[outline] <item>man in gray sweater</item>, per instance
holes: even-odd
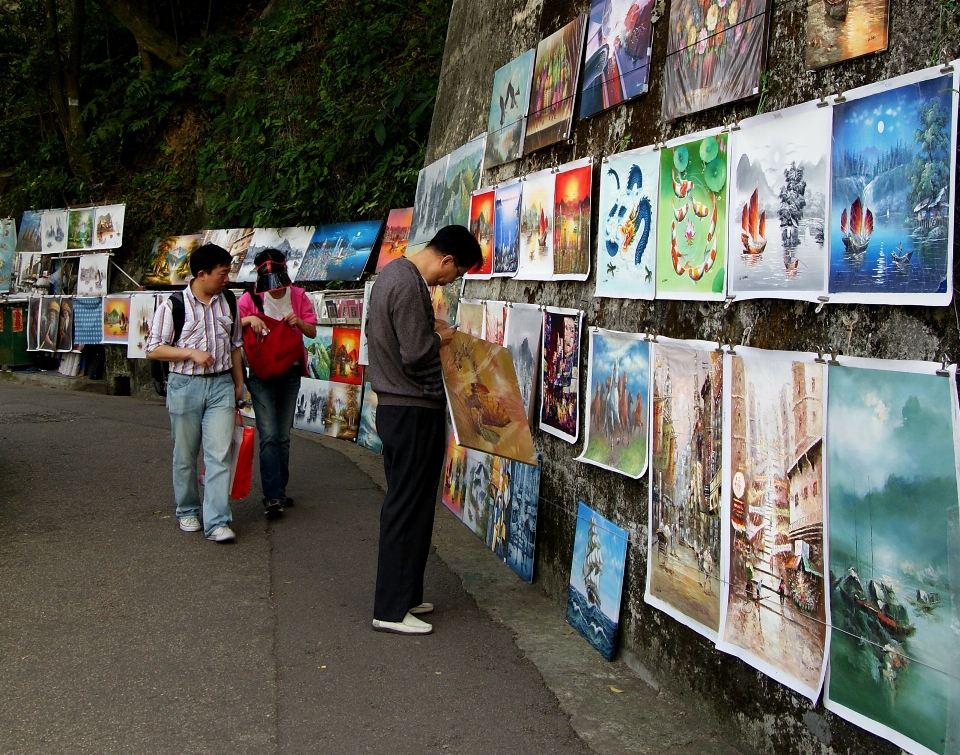
[[[378,276],[370,296],[367,319],[370,382],[378,397],[377,429],[383,444],[384,467],[388,486],[381,512],[378,567],[373,626],[374,630],[408,634],[429,634],[433,626],[415,617],[433,611],[433,604],[423,602],[423,578],[432,536],[435,500],[444,458],[446,406],[439,351],[451,341],[454,331],[450,324],[435,319],[428,286],[449,284],[482,262],[481,248],[471,233],[461,225],[443,227],[421,252],[389,263]]]

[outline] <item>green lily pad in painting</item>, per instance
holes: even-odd
[[[704,167],[704,181],[708,189],[715,193],[719,193],[725,188],[727,167],[726,159],[721,158],[712,160]]]
[[[688,167],[689,161],[689,152],[686,146],[681,145],[674,149],[673,158],[674,166],[677,171],[681,173]]]
[[[715,277],[712,284],[712,293],[722,293],[724,289],[724,268],[721,267],[716,270]]]
[[[719,146],[715,137],[707,137],[700,142],[699,153],[702,161],[705,164],[709,163],[715,159],[719,153]]]

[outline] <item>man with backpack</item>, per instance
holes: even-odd
[[[229,501],[231,446],[237,402],[243,398],[242,336],[235,295],[226,287],[232,259],[227,250],[208,243],[195,250],[189,260],[193,278],[182,292],[175,292],[155,311],[145,349],[149,359],[169,363],[166,404],[170,415],[173,443],[173,486],[180,529],[186,532],[204,531],[209,541],[224,542],[235,540]],[[202,441],[205,470],[202,518],[197,475],[197,458]]]

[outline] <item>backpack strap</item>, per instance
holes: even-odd
[[[185,309],[184,296],[182,291],[176,291],[169,297],[171,305],[173,321],[173,340],[171,345],[176,346],[181,336],[185,321]]]
[[[232,323],[236,321],[237,315],[237,309],[238,305],[235,293],[230,288],[224,288],[222,292],[228,304],[231,313]]]

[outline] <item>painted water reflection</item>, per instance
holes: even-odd
[[[840,4],[846,6],[845,20],[838,20],[827,14],[824,0],[807,0],[807,30],[806,69],[816,69],[846,60],[886,49],[887,45],[889,9],[888,0],[851,0]]]

